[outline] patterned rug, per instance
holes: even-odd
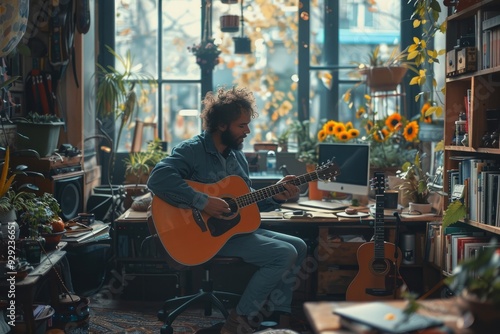
[[[105,308],[99,308],[93,307],[91,311],[90,321],[88,333],[121,333],[140,334],[159,333],[163,323],[158,320],[156,315],[156,311],[150,313],[141,311],[119,310],[113,310]],[[187,333],[191,334],[202,328],[207,328],[224,320],[223,316],[219,313],[215,313],[208,317],[204,316],[202,308],[184,311],[173,323],[174,333],[179,334]]]
[[[90,297],[90,313],[88,327],[85,331],[71,331],[72,334],[89,333],[97,334],[102,333],[128,333],[139,334],[160,333],[163,322],[158,320],[157,315],[158,310],[162,308],[162,301],[113,300]],[[193,307],[193,308],[186,310],[174,320],[172,326],[175,334],[194,333],[199,329],[211,327],[213,325],[224,321],[224,318],[220,312],[214,310],[212,316],[205,316],[202,308]]]

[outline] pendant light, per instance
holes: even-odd
[[[241,13],[240,17],[241,27],[241,36],[239,37],[233,37],[234,43],[234,53],[237,54],[250,54],[252,53],[251,46],[251,41],[249,37],[244,36],[244,25],[243,4],[244,0],[241,0]]]

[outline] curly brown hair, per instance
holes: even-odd
[[[211,132],[215,132],[218,126],[222,124],[229,125],[232,121],[236,120],[240,117],[242,112],[246,112],[250,114],[252,119],[258,117],[254,95],[246,88],[234,88],[226,90],[223,88],[219,88],[216,95],[214,92],[208,92],[203,100],[204,108],[200,116],[203,121],[203,129]]]

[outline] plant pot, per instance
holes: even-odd
[[[65,122],[41,123],[30,123],[20,122],[16,123],[18,134],[23,135],[17,137],[16,148],[20,150],[25,149],[32,149],[38,152],[41,158],[52,155],[57,150],[60,131]]]
[[[465,316],[468,312],[473,316],[470,326],[476,333],[484,333],[489,332],[491,329],[500,327],[500,309],[491,302],[487,301],[485,302],[481,301],[474,295],[465,290],[465,291],[461,293],[457,299],[457,303],[459,308]]]
[[[240,17],[237,15],[223,15],[219,18],[220,22],[220,28],[222,32],[238,32],[239,28]]]
[[[40,237],[36,239],[32,238],[29,238],[22,240],[22,247],[26,261],[32,265],[36,265],[40,263],[41,259],[42,245],[43,247],[46,239]]]
[[[48,233],[42,233],[42,236],[45,240],[45,247],[44,245],[45,250],[52,250],[56,249],[65,232],[66,231],[60,231],[62,232]]]
[[[233,38],[234,42],[234,53],[237,54],[250,54],[252,53],[251,44],[251,40],[247,37],[235,37]]]
[[[432,211],[432,204],[428,203],[419,203],[409,202],[409,212],[412,213],[418,213],[422,214],[431,213]]]
[[[396,90],[398,85],[400,84],[404,77],[407,71],[407,68],[402,66],[386,66],[382,67],[374,67],[366,69],[361,70],[360,73],[366,76],[366,83],[368,87],[370,87],[371,91],[391,91]]]

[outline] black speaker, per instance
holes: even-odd
[[[79,213],[83,211],[83,175],[70,176],[72,175],[59,174],[53,177],[54,188],[53,193],[54,197],[58,200],[61,208],[60,216],[65,221],[75,218]]]

